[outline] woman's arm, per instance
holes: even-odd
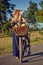
[[[25,23],[27,23],[25,18],[22,18],[22,22]]]
[[[13,31],[14,31],[14,27],[16,24],[17,23],[13,17],[10,23]]]
[[[13,17],[12,19],[11,22],[11,27],[13,27],[16,23],[16,19],[15,21]]]

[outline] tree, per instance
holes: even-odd
[[[42,0],[39,4],[42,10],[43,10],[43,2]]]
[[[28,17],[31,21],[34,17],[35,13],[35,10],[36,12],[38,8],[37,7],[37,3],[33,3],[32,1],[29,1],[28,13],[27,14]]]
[[[34,30],[36,22],[35,13],[38,9],[37,7],[37,3],[35,3],[31,1],[29,1],[29,6],[27,10],[28,10],[27,16],[29,20],[30,18],[30,22],[31,22],[33,26],[33,30]]]
[[[39,22],[43,22],[43,10],[42,9],[35,12],[35,17],[38,23]]]
[[[4,22],[7,18],[8,12],[11,16],[12,11],[14,10],[15,4],[11,4],[9,1],[11,0],[0,0],[0,15],[2,18],[2,22]]]
[[[26,17],[27,14],[27,11],[25,11],[24,10],[23,15],[26,19],[27,15]]]
[[[8,14],[12,15],[13,9],[14,11],[15,4],[11,4],[10,1],[11,0],[0,0],[0,17],[2,25],[2,33],[4,33],[3,28],[3,24],[4,26],[5,21],[7,21],[7,16]]]

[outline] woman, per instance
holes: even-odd
[[[19,39],[16,35],[15,37],[14,26],[15,25],[20,22],[21,20],[22,15],[22,11],[20,10],[15,10],[13,13],[13,17],[11,21],[12,30],[13,30],[12,36],[13,36],[12,40],[13,46],[13,56],[16,56],[16,59],[20,58],[19,57],[19,52],[18,47],[19,43]],[[25,20],[26,19],[22,18],[22,21],[25,22]],[[19,25],[20,24],[18,24],[18,25]]]
[[[12,36],[14,37],[12,37],[13,49],[13,56],[15,56],[17,60],[19,57],[19,51],[18,47],[19,43],[19,38],[15,35],[14,28],[14,27],[16,24],[19,25],[19,22],[21,24],[25,22],[27,24],[25,21],[26,21],[22,16],[22,11],[17,9],[17,11],[16,9],[13,13],[13,17],[11,21],[12,31],[13,31]],[[28,40],[28,36],[27,34],[25,38],[27,38]]]

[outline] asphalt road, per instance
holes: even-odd
[[[31,55],[30,56],[26,56],[23,58],[23,62],[21,63],[20,64],[20,60],[15,59],[15,58],[12,53],[11,53],[4,55],[0,56],[0,65],[43,65],[43,44],[39,44],[41,45],[38,45],[31,47]]]

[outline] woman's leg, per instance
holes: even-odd
[[[13,35],[12,39],[13,47],[13,56],[19,57],[19,51],[17,45],[19,40],[17,36],[16,38],[14,31],[12,34]]]

